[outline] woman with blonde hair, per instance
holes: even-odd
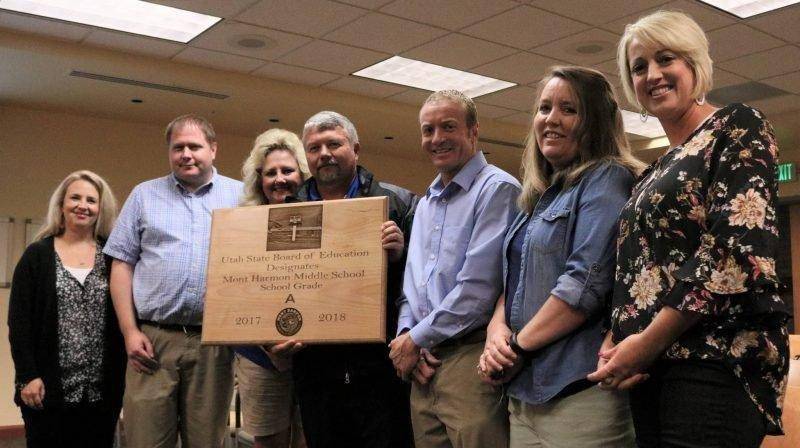
[[[238,388],[242,404],[243,429],[254,437],[256,448],[263,447],[298,447],[304,444],[293,392],[293,383],[290,370],[290,355],[302,347],[293,341],[286,342],[266,349],[255,346],[240,346],[235,348],[235,366]],[[289,197],[294,195],[310,175],[302,143],[294,133],[281,129],[271,129],[256,137],[253,149],[243,165],[242,171],[244,191],[240,205],[247,206],[283,203]]]
[[[11,290],[8,321],[11,350],[15,366],[16,404],[21,407],[28,447],[77,446],[111,447],[121,406],[126,358],[122,338],[117,326],[108,288],[109,261],[102,253],[102,246],[114,223],[117,211],[116,200],[107,183],[95,173],[86,170],[73,172],[63,180],[51,196],[46,221],[33,243],[27,248],[16,267]]]
[[[787,319],[789,309],[779,295],[775,263],[778,244],[777,207],[777,147],[772,128],[759,111],[739,103],[719,108],[705,101],[713,79],[706,35],[693,19],[679,12],[659,11],[628,25],[618,47],[618,65],[628,99],[641,107],[643,119],[652,114],[661,123],[671,146],[643,173],[621,213],[611,329],[599,357],[598,370],[588,377],[608,389],[631,389],[632,411],[639,447],[688,446],[758,447],[765,434],[781,434],[781,403],[788,367]]]
[[[540,83],[534,109],[534,116],[523,158],[523,191],[518,200],[519,213],[506,234],[504,249],[505,294],[499,299],[487,332],[486,346],[479,365],[479,373],[487,383],[508,385],[511,446],[598,446],[633,447],[633,432],[626,394],[600,390],[585,378],[596,366],[597,353],[602,343],[606,311],[609,305],[615,263],[614,250],[618,213],[627,200],[636,175],[644,166],[631,155],[623,130],[621,113],[610,84],[600,72],[582,67],[555,67],[548,71]]]

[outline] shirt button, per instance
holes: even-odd
[[[428,257],[432,260],[436,259],[435,258],[435,255],[433,254],[432,254]]]
[[[440,226],[439,225],[435,225],[434,228],[434,230],[438,231],[440,228]]]
[[[444,204],[448,203],[447,202],[447,199],[445,198],[444,198],[440,201]]]

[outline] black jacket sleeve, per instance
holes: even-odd
[[[38,377],[42,377],[36,362],[35,350],[36,345],[37,283],[38,273],[36,267],[36,246],[30,246],[24,253],[15,269],[11,286],[8,320],[10,348],[16,371],[15,384],[19,387]]]

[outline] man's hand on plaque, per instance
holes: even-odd
[[[437,368],[443,363],[426,349],[421,349],[419,359],[412,373],[414,380],[421,385],[426,385],[434,375]]]
[[[278,344],[260,346],[277,370],[282,372],[291,369],[292,363],[292,356],[306,346],[295,340],[289,340]]]
[[[303,343],[292,339],[279,343],[262,346],[267,353],[267,354],[272,356],[289,358],[296,353],[305,347]]]
[[[395,222],[390,220],[383,223],[382,226],[382,246],[384,250],[387,250],[388,256],[390,262],[396,262],[402,259],[404,248],[404,235]]]
[[[410,333],[406,331],[389,343],[390,352],[389,356],[393,363],[399,377],[407,379],[417,364],[420,356],[420,349],[410,336]]]

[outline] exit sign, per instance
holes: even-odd
[[[778,165],[778,182],[789,182],[795,180],[795,164],[792,162],[788,163],[783,163]]]

